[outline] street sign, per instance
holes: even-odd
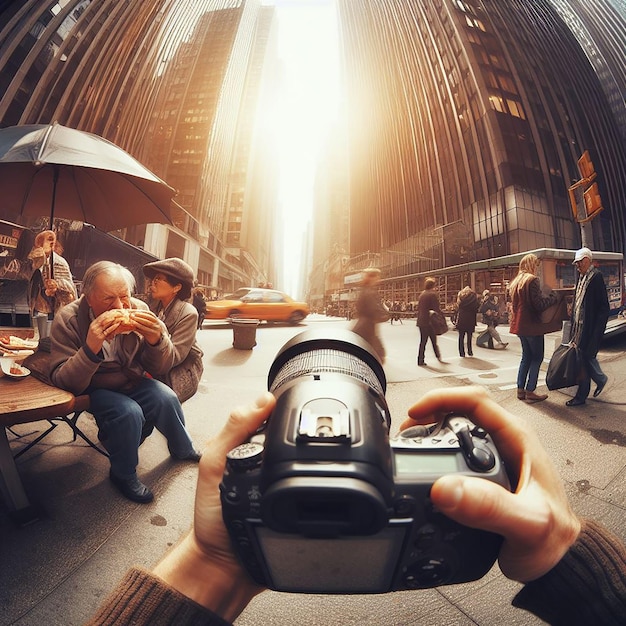
[[[582,178],[578,181],[574,182],[568,189],[569,197],[574,219],[580,223],[586,223],[590,221],[599,213],[603,210],[602,202],[597,184],[595,181],[597,175],[588,150],[586,150],[578,160],[578,168]]]

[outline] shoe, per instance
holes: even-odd
[[[593,394],[593,398],[599,396],[608,381],[608,376],[605,375],[603,382],[599,383],[596,388]]]
[[[517,392],[517,399],[521,400],[525,400],[526,398],[526,393],[525,389],[519,389],[518,387]]]
[[[502,343],[498,344],[498,349],[504,349],[509,345],[508,342],[500,342]]]
[[[526,391],[525,396],[525,401],[529,403],[534,403],[546,400],[548,398],[548,394],[537,394],[533,391]]]
[[[586,403],[584,399],[580,399],[575,397],[564,403],[568,406],[578,406],[583,405]]]
[[[474,352],[468,351],[468,353],[467,353],[469,357],[473,357],[473,353]]]
[[[151,490],[142,483],[136,476],[126,479],[119,478],[110,472],[109,477],[114,486],[128,499],[140,503],[147,503],[152,501],[154,496]]]
[[[176,459],[176,460],[183,461],[199,462],[201,458],[202,454],[198,451],[194,449],[187,455],[183,457],[172,457]]]
[[[465,358],[465,354],[464,353],[460,353],[460,357],[463,358]]]
[[[418,361],[417,364],[419,366],[425,367],[426,365],[425,361]]]

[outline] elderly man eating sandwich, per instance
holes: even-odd
[[[199,461],[200,457],[185,426],[183,411],[176,395],[168,386],[155,379],[171,368],[174,357],[174,349],[165,326],[142,301],[130,296],[136,284],[133,275],[127,268],[111,261],[100,261],[88,268],[84,274],[81,297],[59,311],[52,326],[50,380],[57,386],[76,394],[89,394],[90,410],[99,428],[99,438],[109,453],[111,482],[128,499],[142,503],[151,502],[154,493],[137,477],[138,448],[148,434],[155,428],[165,436],[171,456],[181,460]]]

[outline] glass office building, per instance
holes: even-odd
[[[605,210],[591,222],[589,247],[598,250],[623,252],[626,240],[626,153],[616,112],[589,57],[553,2],[546,0],[385,0],[339,0],[341,35],[347,91],[350,162],[350,251],[353,258],[376,256],[387,278],[416,275],[439,268],[542,248],[578,249],[582,237],[568,198],[568,187],[581,176],[576,163],[586,149],[591,153]],[[626,27],[622,13],[613,11],[611,28],[623,33]]]
[[[116,234],[160,257],[179,256],[196,268],[199,282],[227,290],[269,279],[272,229],[242,235],[242,213],[235,213],[245,192],[245,176],[252,156],[249,141],[238,131],[245,124],[252,136],[252,118],[260,81],[250,78],[259,74],[273,16],[255,0],[145,0],[127,3],[114,0],[27,0],[23,2],[0,3],[0,126],[57,122],[97,134],[122,147],[178,191],[173,226],[155,225],[126,229]],[[257,209],[262,212],[274,203],[268,197]],[[233,163],[237,167],[238,183],[233,185]]]

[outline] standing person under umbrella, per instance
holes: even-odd
[[[148,292],[151,300],[149,304],[151,309],[165,324],[168,330],[175,354],[172,369],[159,378],[177,392],[180,402],[184,401],[191,392],[195,393],[203,370],[202,361],[203,353],[196,340],[198,314],[195,307],[189,302],[194,280],[193,270],[186,262],[178,258],[168,258],[163,260],[149,263],[143,267],[143,273],[149,280]],[[189,358],[190,368],[193,364],[193,372],[188,376],[194,381],[188,380],[186,385],[193,385],[193,389],[185,391],[177,387],[176,368]]]
[[[61,255],[63,249],[57,239],[56,233],[51,230],[44,230],[36,235],[33,248],[29,255],[34,270],[29,283],[29,300],[32,317],[36,318],[40,315],[44,315],[51,321],[60,307],[73,301],[78,297],[69,265]]]

